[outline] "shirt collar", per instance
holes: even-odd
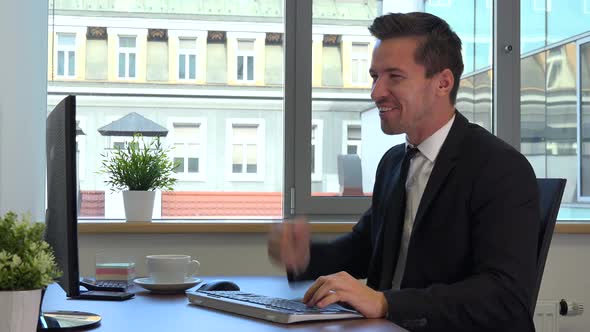
[[[451,128],[455,118],[455,114],[445,125],[444,125],[433,134],[417,146],[421,154],[425,156],[430,162],[434,162]],[[406,146],[412,146],[408,141],[406,136]]]

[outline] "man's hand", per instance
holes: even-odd
[[[381,318],[385,317],[388,307],[384,294],[382,292],[376,291],[363,284],[346,272],[340,272],[335,274],[319,277],[304,295],[303,302],[310,306],[316,305],[321,308],[325,307],[332,303],[341,302],[347,303],[353,307],[367,318]]]
[[[269,235],[268,244],[268,254],[272,261],[286,268],[287,270],[296,274],[305,271],[309,263],[310,255],[310,231],[308,223],[301,218],[294,221],[287,221],[280,223],[274,224]]]

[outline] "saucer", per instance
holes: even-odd
[[[164,293],[182,292],[200,283],[202,280],[198,278],[194,277],[190,277],[186,279],[184,283],[155,283],[148,277],[145,278],[138,278],[134,280],[135,284],[153,292]]]

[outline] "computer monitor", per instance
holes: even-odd
[[[77,187],[76,164],[76,124],[75,115],[76,101],[75,96],[71,95],[61,101],[52,111],[47,118],[46,131],[47,187],[46,240],[53,248],[58,265],[63,273],[58,282],[68,297],[76,297],[80,295],[79,280],[78,241],[77,232]]]
[[[54,250],[56,260],[62,274],[58,282],[70,298],[80,297],[77,224],[78,208],[78,188],[76,162],[76,97],[70,94],[58,104],[47,117],[46,128],[47,195],[47,201],[45,238]],[[97,325],[102,318],[96,314],[72,311],[57,311],[55,312],[42,312],[39,321],[38,330],[48,329],[53,330],[64,328],[83,327],[89,327]]]

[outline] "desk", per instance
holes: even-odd
[[[294,331],[300,332],[323,331],[328,332],[369,330],[373,332],[401,332],[405,330],[384,319],[361,319],[323,322],[301,323],[288,325],[278,324],[256,319],[190,305],[184,294],[153,294],[137,286],[132,287],[132,291],[136,293],[135,297],[129,300],[120,302],[80,300],[67,300],[65,294],[57,284],[53,284],[48,287],[42,306],[44,311],[61,310],[74,310],[91,312],[102,316],[101,324],[97,328],[89,331],[172,331],[259,332]],[[234,276],[230,277],[203,277],[204,281],[221,278],[229,279],[237,283],[243,291],[287,298],[299,298],[304,294],[306,287],[289,288],[285,277],[275,276]]]

